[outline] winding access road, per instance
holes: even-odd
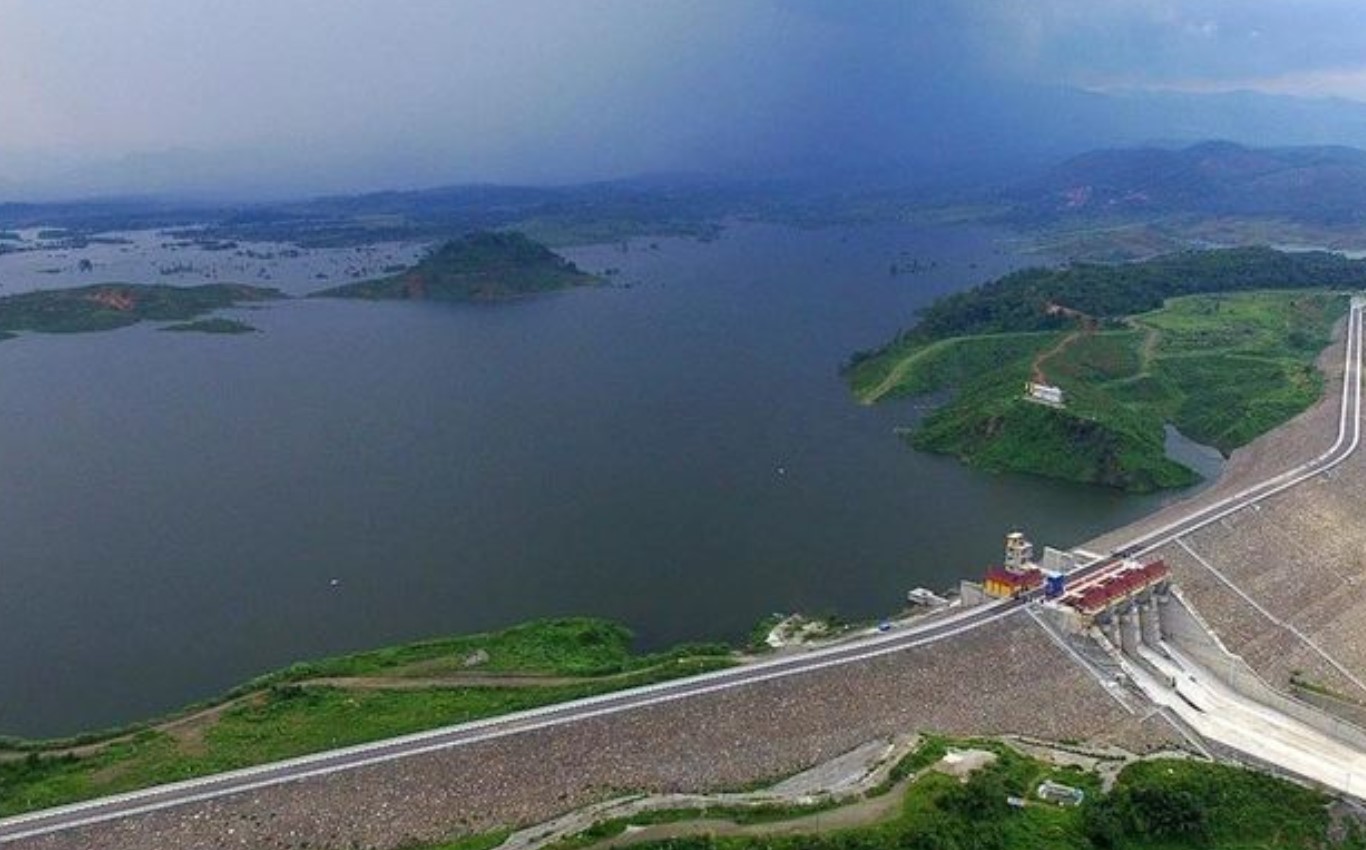
[[[959,611],[890,633],[872,635],[800,654],[747,664],[739,667],[434,730],[31,813],[0,820],[0,844],[86,826],[430,752],[549,727],[866,660],[944,640],[1008,617],[1031,600],[1026,597],[1002,600]],[[1117,563],[1119,556],[1138,556],[1248,506],[1268,498],[1339,465],[1357,449],[1360,439],[1362,299],[1353,298],[1349,315],[1342,396],[1337,439],[1327,451],[1312,460],[1128,542],[1109,557],[1096,558],[1074,573],[1074,580],[1085,582]]]

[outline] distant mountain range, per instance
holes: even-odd
[[[173,238],[225,242],[289,242],[305,247],[332,247],[400,240],[440,242],[477,230],[517,230],[551,246],[617,242],[636,237],[671,235],[713,239],[728,221],[747,219],[811,226],[897,220],[918,214],[953,220],[975,219],[1014,226],[1036,238],[1042,251],[1063,259],[1124,260],[1205,245],[1296,244],[1366,251],[1366,150],[1341,146],[1252,147],[1228,141],[1204,141],[1186,146],[1162,144],[1095,150],[1026,169],[1008,185],[999,175],[968,187],[941,191],[880,181],[820,184],[775,180],[737,180],[688,173],[564,186],[528,187],[475,184],[249,204],[215,205],[143,197],[42,204],[0,204],[0,230],[55,226],[82,235],[150,228],[166,229]]]
[[[1216,140],[1179,148],[1144,147],[1100,150],[1072,157],[1037,177],[1020,182],[1005,192],[1017,221],[1057,221],[1101,217],[1144,218],[1167,214],[1275,218],[1331,226],[1351,225],[1366,221],[1366,151],[1341,146],[1254,148]]]
[[[871,76],[861,62],[854,78],[824,81],[829,96],[806,108],[787,108],[755,125],[723,124],[683,149],[664,128],[647,126],[601,129],[602,149],[629,149],[631,137],[656,154],[621,158],[573,156],[552,139],[534,155],[524,153],[518,168],[511,153],[504,167],[477,168],[440,140],[416,138],[365,152],[318,144],[284,148],[204,149],[169,148],[103,155],[0,148],[0,202],[69,200],[96,197],[151,196],[205,206],[273,204],[325,194],[342,195],[376,190],[496,182],[562,186],[596,179],[614,181],[636,173],[682,171],[710,174],[726,180],[800,182],[838,191],[881,186],[939,192],[985,185],[1089,150],[1157,143],[1190,144],[1208,139],[1229,139],[1243,144],[1275,146],[1339,144],[1366,148],[1366,103],[1334,98],[1296,97],[1250,92],[1099,91],[968,76],[927,80],[896,75]],[[708,103],[674,117],[685,130]]]

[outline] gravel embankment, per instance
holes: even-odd
[[[1159,721],[1127,714],[1022,615],[951,640],[853,664],[439,752],[15,843],[14,850],[71,850],[94,847],[106,850],[268,848],[392,848],[464,834],[541,822],[594,801],[632,791],[663,793],[737,788],[823,762],[875,738],[928,729],[960,735],[1014,733],[1052,740],[1096,739],[1141,751],[1172,744],[1174,734]]]
[[[1295,670],[1353,700],[1366,701],[1366,622],[1366,516],[1360,508],[1366,498],[1366,452],[1352,457],[1329,477],[1321,477],[1189,536],[1185,541],[1198,559],[1179,546],[1167,546],[1161,551],[1187,595],[1229,648],[1245,657],[1273,686],[1284,687]],[[1345,676],[1312,647],[1316,646],[1352,674]]]

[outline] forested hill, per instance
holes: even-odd
[[[1078,313],[1104,321],[1158,309],[1165,299],[1181,295],[1272,289],[1330,288],[1366,288],[1366,260],[1354,260],[1328,252],[1283,252],[1260,247],[1181,252],[1127,265],[1079,264],[1059,269],[1034,268],[1018,271],[973,289],[941,298],[919,313],[919,322],[904,335],[927,341],[955,336],[1065,329],[1078,324]]]
[[[575,265],[544,246],[520,233],[480,231],[446,243],[431,253],[414,267],[391,277],[348,284],[319,292],[315,296],[383,300],[398,299],[419,300],[493,301],[597,283],[598,279],[578,269]]]

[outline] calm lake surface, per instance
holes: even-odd
[[[1005,531],[1020,526],[1040,542],[1071,545],[1156,508],[1158,501],[1044,481],[987,475],[903,447],[892,430],[919,414],[912,403],[860,408],[844,388],[837,367],[852,351],[882,343],[926,301],[1030,262],[993,230],[895,227],[807,230],[743,224],[711,243],[665,238],[567,251],[586,269],[620,268],[614,286],[495,306],[294,301],[233,313],[265,332],[246,336],[167,334],[145,327],[74,336],[28,336],[0,344],[0,708],[0,733],[59,735],[162,713],[294,660],[562,614],[595,614],[625,621],[649,648],[683,640],[740,638],[768,612],[799,610],[860,618],[895,611],[911,586],[949,587],[995,558]],[[297,293],[324,286],[304,267],[269,282]],[[95,275],[47,274],[48,286],[104,279]],[[933,269],[889,276],[889,264],[914,260]],[[30,274],[12,286],[0,261],[0,292],[33,288]]]

